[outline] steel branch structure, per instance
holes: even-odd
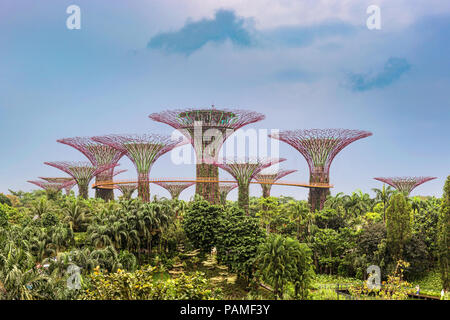
[[[220,183],[219,184],[219,191],[221,204],[224,205],[226,204],[226,199],[230,191],[238,187],[238,184]]]
[[[129,183],[125,184],[120,184],[116,185],[116,188],[122,193],[123,197],[124,198],[128,200],[132,198],[131,197],[134,192],[138,188],[138,184],[136,183]]]
[[[69,195],[70,194],[70,190],[74,187],[73,186],[77,184],[76,180],[75,180],[71,177],[39,177],[39,179],[41,179],[51,183],[64,183],[64,187],[63,187],[66,193],[66,195]]]
[[[169,136],[164,136],[156,134],[144,134],[142,135],[112,135],[92,137],[93,140],[104,144],[121,151],[132,161],[136,168],[138,176],[138,196],[141,197],[144,202],[150,202],[149,174],[152,166],[157,159],[162,155],[170,151],[174,148],[182,143],[181,139],[177,141],[173,141]]]
[[[195,184],[195,182],[153,182],[156,184],[166,189],[171,195],[172,199],[178,199],[179,196],[182,191],[191,186]]]
[[[373,179],[386,183],[401,192],[408,196],[412,191],[414,189],[418,186],[426,182],[437,178],[435,177],[422,177],[417,177],[377,177]]]
[[[215,165],[226,171],[236,179],[238,186],[238,205],[242,208],[248,213],[249,197],[249,185],[251,180],[262,170],[277,163],[287,160],[283,158],[275,159],[266,158],[264,159],[237,159],[226,159],[221,162],[216,162]]]
[[[192,144],[196,154],[196,175],[199,181],[202,177],[213,178],[218,181],[219,173],[218,168],[214,165],[218,156],[218,152],[227,138],[238,129],[246,125],[265,119],[265,115],[255,112],[241,110],[221,109],[217,109],[213,107],[209,109],[196,108],[192,108],[177,110],[169,110],[158,113],[154,113],[149,116],[150,119],[167,124],[183,133]],[[211,202],[216,204],[220,202],[219,187],[217,182],[209,183],[196,183],[196,193]]]
[[[261,172],[255,176],[255,180],[256,180],[261,183],[260,184],[262,189],[263,197],[266,198],[270,196],[271,186],[272,188],[273,183],[282,178],[292,173],[297,172],[297,170],[282,170],[275,173],[266,172],[268,173]]]
[[[75,137],[73,138],[66,138],[57,140],[57,142],[68,145],[76,149],[85,155],[89,160],[93,166],[98,167],[106,165],[115,164],[121,159],[125,152],[107,145],[95,141],[89,137]],[[114,200],[114,195],[113,190],[101,189],[95,189],[95,197],[104,199],[105,201]],[[111,180],[114,174],[114,167],[111,167],[111,169],[103,171],[96,176],[96,182],[108,181]]]
[[[28,182],[36,185],[45,190],[48,198],[51,199],[56,197],[56,195],[70,182],[53,182],[34,180],[30,180],[26,182]]]
[[[113,164],[105,165],[98,167],[94,166],[88,162],[78,162],[60,161],[58,162],[44,162],[44,164],[52,166],[61,170],[65,172],[75,179],[78,185],[79,191],[79,195],[83,198],[88,199],[88,191],[89,183],[93,177],[106,170],[110,170],[118,164]]]
[[[292,146],[304,156],[308,164],[310,171],[310,183],[329,183],[329,172],[332,161],[341,150],[351,143],[355,141],[372,135],[372,133],[367,131],[343,129],[310,129],[300,130],[289,130],[269,135],[272,138],[278,139]],[[311,206],[311,210],[322,209],[327,196],[330,191],[316,188],[310,188],[309,201]]]

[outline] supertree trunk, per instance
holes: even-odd
[[[105,201],[109,201],[114,200],[114,193],[113,189],[101,188],[96,188],[95,191],[95,198],[100,198],[104,200]],[[100,184],[100,186],[102,182],[109,182],[113,180],[113,179],[112,175],[105,176],[107,175],[100,175],[96,177],[96,184]]]
[[[263,184],[261,185],[262,189],[262,191],[263,195],[262,193],[263,198],[267,198],[270,197],[270,193],[272,185],[270,184]]]
[[[311,187],[309,193],[309,201],[311,208],[312,213],[317,210],[322,210],[327,197],[330,193],[330,190],[326,188],[317,188]],[[310,184],[318,183],[322,183],[327,184],[329,183],[329,178],[328,174],[324,171],[322,167],[318,167],[320,168],[315,168],[314,172],[311,173],[310,178]]]
[[[150,202],[150,194],[149,177],[148,173],[139,173],[138,176],[138,197],[142,199],[143,202]]]
[[[240,208],[244,210],[247,215],[249,214],[249,184],[247,183],[239,183],[238,186],[238,204]]]
[[[219,181],[218,183],[219,177],[219,171],[218,167],[213,164],[200,163],[196,165],[196,173],[197,179],[201,180],[205,178],[213,182],[204,182],[196,183],[196,194],[202,196],[206,200],[213,204],[220,204]]]
[[[89,185],[84,183],[78,183],[79,197],[80,197],[84,199],[88,199],[89,195],[88,191]]]

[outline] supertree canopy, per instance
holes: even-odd
[[[75,179],[78,185],[79,191],[79,195],[83,198],[88,199],[88,191],[89,183],[93,177],[100,173],[104,171],[109,170],[118,164],[113,164],[105,165],[98,167],[94,166],[88,162],[78,162],[60,161],[58,162],[44,162],[44,164],[52,166],[61,170],[65,172]]]
[[[273,183],[289,174],[296,172],[298,170],[283,170],[276,172],[265,172],[267,169],[261,172],[255,176],[255,180],[257,180],[260,184],[262,188],[263,196],[265,198],[269,197],[270,195],[271,188]]]
[[[75,137],[73,138],[66,138],[57,140],[57,142],[68,145],[76,149],[85,155],[94,166],[98,167],[111,164],[117,164],[125,152],[104,144],[95,141],[89,137]],[[95,188],[95,197],[104,199],[106,201],[114,199],[113,189],[103,188]],[[106,181],[111,181],[113,176],[114,168],[113,166],[111,169],[103,171],[96,176],[96,183],[100,183]]]
[[[144,202],[150,202],[149,174],[152,166],[157,159],[162,155],[170,151],[175,147],[181,144],[181,140],[173,141],[169,136],[165,136],[154,134],[145,134],[141,135],[112,135],[92,137],[93,140],[104,144],[121,151],[131,160],[137,169],[138,179],[138,196],[141,197]]]
[[[26,182],[28,182],[36,185],[40,187],[45,190],[49,199],[56,197],[56,196],[61,190],[61,189],[65,188],[66,184],[70,183],[69,181],[63,182],[53,182],[34,180],[30,180]]]
[[[355,141],[372,135],[371,132],[366,131],[343,129],[308,129],[304,130],[301,129],[297,130],[290,130],[268,135],[272,138],[278,139],[292,146],[304,156],[308,164],[310,171],[310,184],[320,183],[325,184],[329,184],[329,170],[332,162],[336,155],[346,146]],[[311,210],[322,209],[327,195],[330,193],[328,188],[310,187],[309,200],[311,206]]]
[[[214,164],[226,171],[234,177],[237,182],[238,186],[238,205],[242,208],[248,213],[249,197],[249,185],[252,179],[262,170],[270,166],[286,160],[287,159],[282,158],[274,159],[268,158],[258,159],[260,158],[252,159],[240,159],[237,158],[233,159],[226,159],[221,162],[217,162]]]
[[[122,193],[124,199],[128,199],[127,200],[131,199],[132,194],[135,192],[138,187],[137,183],[128,183],[124,184],[119,184],[115,187]]]
[[[221,204],[224,205],[226,204],[226,199],[230,191],[238,187],[238,184],[226,183],[219,183],[219,191]]]
[[[412,191],[414,189],[418,186],[426,182],[437,178],[435,177],[384,177],[386,178],[381,177],[377,177],[373,179],[389,184],[387,185],[389,185],[408,196]]]
[[[172,199],[178,199],[179,196],[182,191],[191,186],[195,184],[195,182],[152,182],[166,189],[171,195]]]
[[[70,194],[70,190],[74,187],[73,186],[77,184],[76,180],[75,180],[71,177],[38,177],[41,179],[51,183],[63,183],[64,185],[64,187],[63,187],[66,193],[66,195],[69,195]]]
[[[264,119],[265,115],[255,112],[240,110],[217,109],[213,107],[208,109],[204,108],[191,108],[180,110],[170,110],[159,113],[153,113],[149,117],[153,120],[167,124],[180,131],[186,136],[193,146],[196,153],[197,164],[196,165],[196,172],[197,180],[206,180],[203,178],[207,178],[212,182],[198,182],[196,185],[196,193],[211,202],[216,204],[220,202],[219,189],[219,173],[218,169],[214,164],[218,156],[218,152],[227,138],[235,131],[244,126]]]

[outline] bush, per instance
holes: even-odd
[[[207,200],[195,200],[186,212],[183,218],[183,225],[187,238],[196,249],[200,249],[201,253],[210,253],[216,242],[215,237],[219,219],[222,214],[223,208],[217,205],[211,205]]]
[[[258,219],[246,215],[243,210],[233,207],[229,207],[227,211],[223,214],[218,225],[216,237],[217,261],[229,267],[230,271],[234,272],[243,277],[248,281],[251,280],[255,267],[255,261],[258,247],[265,238],[265,232],[261,228]]]

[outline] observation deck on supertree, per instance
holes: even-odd
[[[251,180],[262,170],[273,165],[286,160],[287,159],[281,158],[268,158],[242,159],[236,158],[234,159],[225,159],[221,162],[216,162],[215,165],[226,171],[231,175],[232,175],[237,182],[238,186],[238,203],[240,208],[243,208],[246,213],[248,213],[249,199],[249,185]]]
[[[355,141],[372,135],[372,133],[367,131],[343,129],[308,129],[304,130],[300,129],[298,130],[290,130],[268,135],[272,138],[278,139],[292,146],[303,155],[307,162],[310,170],[310,184],[317,183],[329,183],[329,172],[332,161],[341,150],[351,143]],[[311,206],[311,210],[322,209],[330,189],[316,188],[311,187],[309,193],[309,201]]]
[[[170,151],[177,146],[182,144],[182,139],[175,141],[171,140],[170,136],[166,136],[155,134],[144,134],[140,135],[112,135],[91,137],[93,140],[102,143],[123,152],[132,161],[136,168],[138,176],[138,196],[145,202],[149,202],[150,200],[149,174],[152,166],[157,159],[164,154]]]
[[[88,191],[89,183],[93,177],[100,173],[111,169],[118,164],[113,164],[105,165],[98,167],[94,166],[88,162],[80,162],[60,161],[55,162],[44,162],[44,164],[57,168],[65,172],[71,176],[77,182],[79,191],[79,195],[83,198],[88,199]]]
[[[65,186],[63,187],[66,193],[66,195],[69,195],[70,194],[70,190],[74,187],[73,186],[77,184],[76,180],[75,180],[71,177],[39,177],[39,179],[41,179],[51,183],[65,183]]]
[[[136,183],[128,183],[126,184],[119,184],[115,187],[122,193],[124,199],[128,199],[127,200],[131,199],[132,194],[135,192],[138,187],[138,184]]]
[[[266,119],[264,115],[259,113],[245,110],[217,109],[213,106],[209,109],[203,108],[191,108],[175,110],[169,110],[158,113],[153,113],[148,117],[152,120],[167,124],[180,131],[192,144],[196,154],[196,176],[198,181],[205,177],[216,182],[202,182],[196,184],[196,194],[200,195],[211,203],[218,204],[220,201],[218,178],[219,174],[218,168],[213,164],[217,161],[218,153],[223,144],[228,137],[237,130],[246,125]]]
[[[106,165],[115,164],[121,159],[125,152],[104,144],[95,141],[89,137],[75,137],[73,138],[66,138],[57,140],[57,142],[68,145],[76,149],[85,155],[89,160],[93,166],[98,167]],[[97,188],[95,191],[95,198],[101,198],[106,201],[113,200],[114,198],[114,194],[112,189],[103,189]],[[111,181],[114,173],[114,166],[111,169],[103,171],[96,176],[96,183],[100,183],[104,181]]]
[[[220,201],[222,205],[225,205],[226,203],[226,199],[230,191],[238,187],[238,184],[224,183],[219,183],[219,187]]]
[[[267,169],[261,172],[255,176],[255,180],[259,182],[261,186],[262,190],[262,195],[265,199],[266,198],[270,196],[271,186],[272,188],[273,183],[286,176],[290,174],[299,171],[297,170],[282,170],[274,173],[270,172],[263,172],[267,170]]]
[[[153,183],[162,187],[168,191],[171,195],[172,199],[178,199],[179,196],[182,191],[195,184],[195,182],[153,182]]]
[[[403,193],[407,196],[418,186],[426,182],[437,178],[435,177],[425,177],[419,176],[417,177],[378,177],[374,178],[374,179],[385,183],[393,187],[397,190]]]

